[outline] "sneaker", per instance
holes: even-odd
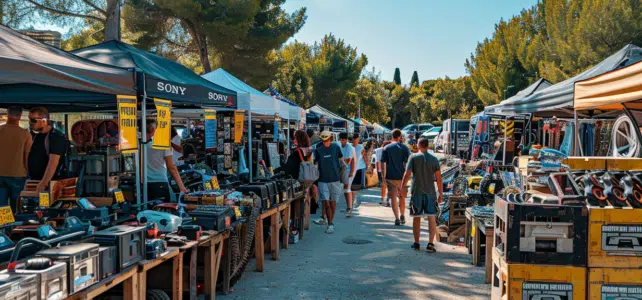
[[[436,251],[435,247],[433,243],[428,243],[427,248],[426,246],[426,251],[430,253],[435,253]]]
[[[406,223],[405,216],[403,215],[401,215],[400,220],[400,222],[402,225]]]
[[[317,220],[315,220],[312,222],[318,225],[326,225],[326,221],[325,218],[320,218]]]
[[[345,217],[351,217],[352,215],[352,209],[349,208],[345,210]]]
[[[401,226],[400,220],[398,219],[396,219],[395,222],[395,226]]]
[[[358,208],[353,208],[352,211],[352,215],[359,215],[359,211]]]
[[[414,250],[419,250],[420,248],[420,244],[418,243],[412,243],[414,244],[410,247]]]
[[[334,231],[334,226],[335,225],[332,224],[328,225],[328,226],[325,232],[326,234],[330,234],[334,233],[335,229]]]

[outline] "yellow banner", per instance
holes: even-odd
[[[204,112],[204,116],[205,120],[216,120],[216,110],[210,109],[205,109]]]
[[[170,110],[172,105],[171,101],[162,99],[154,98],[154,102],[156,107],[157,113],[157,128],[154,135],[153,141],[152,148],[158,150],[171,150],[170,142],[171,140],[171,115]]]
[[[240,143],[241,141],[242,136],[244,127],[244,121],[245,111],[243,110],[236,110],[235,112],[234,127],[235,125],[234,132],[235,134],[234,139],[234,143]]]
[[[136,152],[138,147],[137,132],[137,101],[135,96],[131,96],[117,95],[118,105],[119,129],[119,148],[122,153],[129,153]]]

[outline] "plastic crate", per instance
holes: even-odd
[[[642,269],[591,268],[588,273],[588,299],[596,300],[607,299],[642,299]]]
[[[620,208],[604,207],[606,208],[590,207],[589,212],[588,264],[590,268],[600,267],[621,268],[642,268],[642,209]]]
[[[587,233],[588,211],[586,207],[553,205],[521,204],[515,203],[496,197],[495,204],[495,245],[504,256],[507,262],[512,263],[544,264],[586,266],[587,256]]]

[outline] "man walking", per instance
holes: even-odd
[[[428,139],[421,138],[418,143],[418,148],[419,152],[411,156],[407,164],[402,184],[405,186],[413,175],[414,177],[412,184],[411,193],[410,215],[413,217],[413,227],[414,243],[411,249],[418,250],[421,248],[419,243],[421,227],[421,219],[428,216],[429,224],[429,242],[426,248],[427,251],[432,253],[436,252],[434,241],[437,231],[436,221],[437,205],[442,202],[443,195],[442,178],[438,159],[428,152]],[[435,181],[436,181],[439,193],[437,197],[435,189]]]
[[[10,206],[14,214],[17,210],[18,200],[21,191],[23,190],[27,174],[27,170],[29,153],[32,143],[31,136],[27,130],[23,129],[19,126],[19,122],[22,116],[22,109],[19,107],[9,107],[7,111],[7,120],[6,124],[0,126],[0,139],[6,143],[0,149],[0,185],[0,189],[6,193],[0,196],[0,206]]]
[[[320,136],[323,143],[314,150],[314,161],[318,164],[319,172],[318,187],[319,193],[319,197],[322,203],[322,208],[327,218],[326,233],[330,234],[335,231],[333,221],[336,208],[336,200],[340,197],[343,186],[340,181],[340,163],[343,156],[341,152],[340,147],[331,141],[332,134],[328,131],[323,131]]]
[[[356,171],[354,180],[351,183],[351,185],[358,185],[360,190],[365,189],[366,183],[366,167],[367,169],[366,152],[364,147],[361,143],[361,139],[359,133],[354,133],[352,141],[352,146],[354,147],[356,155],[355,158]],[[359,201],[357,201],[357,196],[355,191],[352,191],[352,201],[353,199],[352,212],[354,214],[358,214],[357,210],[359,205]]]
[[[344,132],[339,134],[340,145],[343,158],[343,162],[346,164],[346,168],[348,175],[347,182],[343,182],[344,186],[344,194],[346,201],[347,208],[346,209],[346,217],[352,217],[352,208],[353,200],[351,188],[352,181],[354,180],[356,169],[356,159],[355,161],[356,154],[355,149],[352,145],[348,143],[348,134]]]
[[[391,198],[393,213],[395,217],[395,225],[398,226],[405,224],[405,208],[406,186],[402,185],[402,181],[406,164],[407,161],[410,155],[410,151],[408,147],[400,142],[402,137],[402,132],[398,129],[392,130],[392,142],[383,149],[381,162],[382,162],[383,177],[385,180],[388,190],[389,197]]]

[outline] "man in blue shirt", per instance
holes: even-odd
[[[410,151],[408,147],[401,143],[402,132],[398,129],[392,130],[392,142],[383,149],[381,162],[383,166],[382,167],[383,177],[386,183],[388,189],[388,193],[392,203],[392,208],[395,218],[395,225],[398,226],[405,224],[405,199],[407,191],[406,187],[402,185],[402,181],[406,164],[410,155]]]
[[[319,177],[318,182],[319,198],[322,202],[323,210],[327,219],[326,233],[330,234],[334,232],[334,226],[333,221],[336,208],[336,201],[340,198],[343,187],[340,181],[340,164],[343,156],[341,152],[340,147],[336,144],[332,143],[332,134],[328,131],[324,131],[319,135],[323,143],[314,150],[314,159],[319,169]]]

